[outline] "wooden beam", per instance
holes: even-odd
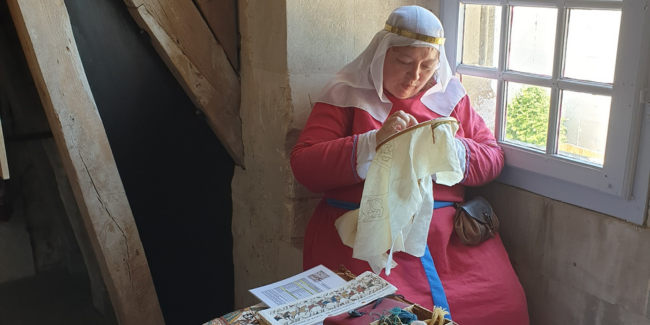
[[[76,242],[83,259],[90,282],[90,287],[91,295],[95,309],[105,316],[109,316],[109,314],[114,312],[108,308],[111,306],[100,268],[92,246],[91,241],[85,227],[83,218],[81,214],[68,177],[59,152],[53,139],[46,139],[42,141],[49,161],[52,167],[59,191],[59,195],[67,215]]]
[[[235,70],[239,70],[238,55],[237,14],[236,9],[236,0],[193,0],[196,4],[216,38],[223,48]]]
[[[150,35],[153,45],[195,105],[206,115],[209,124],[236,164],[243,167],[244,155],[241,126],[241,120],[239,115],[240,97],[240,82],[222,47],[215,38],[192,0],[124,0],[138,25]]]
[[[31,71],[68,176],[94,250],[119,323],[123,325],[158,325],[165,324],[142,245],[108,140],[93,98],[75,42],[66,7],[63,0],[34,1],[30,0],[7,0]]]

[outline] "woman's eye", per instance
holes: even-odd
[[[403,60],[398,60],[398,62],[404,65],[409,65],[410,63],[411,62],[401,61]]]

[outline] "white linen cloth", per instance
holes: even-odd
[[[372,130],[370,131],[359,135],[357,143],[357,153],[356,168],[357,174],[360,178],[365,180],[371,163],[376,153],[376,148],[377,144],[376,139],[376,134],[378,130]],[[461,140],[457,138],[453,139],[457,142],[456,148],[461,167],[461,171],[465,174],[465,170],[467,161],[466,150],[465,146]],[[433,181],[436,182],[435,175],[432,175]]]
[[[392,257],[394,252],[402,251],[420,258],[425,252],[429,227],[433,212],[434,201],[431,175],[435,176],[438,184],[451,186],[463,180],[463,173],[456,149],[457,143],[454,136],[458,129],[458,125],[453,117],[442,117],[432,122],[445,122],[433,128],[429,125],[407,129],[381,146],[373,159],[367,174],[359,209],[348,212],[336,220],[335,225],[344,244],[353,248],[353,258],[368,261],[373,271],[379,274],[385,267],[387,276],[395,265]]]

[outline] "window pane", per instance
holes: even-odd
[[[498,60],[501,19],[501,6],[477,5],[464,5],[464,18],[463,41],[462,63],[465,64],[486,67],[498,67]]]
[[[508,69],[513,70],[547,76],[552,76],[557,14],[557,9],[553,8],[523,7],[513,7],[512,12],[511,34],[510,43]]]
[[[507,87],[506,128],[506,141],[525,146],[536,148],[545,151],[546,146],[550,103],[550,88],[533,86],[510,82]]]
[[[496,111],[496,102],[497,80],[483,78],[465,75],[461,75],[461,79],[464,86],[467,91],[471,103],[474,108],[483,119],[488,127],[494,135]]]
[[[607,96],[603,96],[567,91],[563,91],[561,107],[561,122],[559,139],[558,154],[603,166],[611,102],[611,97]]]
[[[621,11],[589,10],[580,10],[572,9],[569,13],[568,35],[567,39],[566,58],[564,73],[564,77],[607,83],[613,83],[621,16]]]

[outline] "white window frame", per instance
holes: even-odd
[[[617,217],[641,225],[647,223],[648,197],[650,178],[650,92],[647,87],[650,82],[650,10],[645,0],[608,1],[572,0],[472,0],[450,1],[441,1],[441,18],[447,39],[445,45],[447,57],[454,73],[493,79],[498,81],[495,134],[498,140],[504,139],[505,131],[504,109],[505,105],[505,82],[516,82],[551,88],[551,98],[559,98],[560,90],[573,90],[612,97],[604,167],[593,166],[554,154],[557,121],[559,117],[559,100],[552,101],[549,116],[549,131],[546,152],[536,152],[502,141],[498,141],[506,154],[506,165],[498,181],[558,200]],[[564,56],[567,18],[569,9],[597,9],[622,10],[622,16],[616,63],[615,81],[611,87],[601,84],[561,79],[562,68],[558,60]],[[505,70],[511,6],[529,6],[558,8],[553,75],[546,78]],[[476,4],[501,6],[502,13],[498,68],[491,69],[461,64],[463,22],[461,16],[461,4]]]

